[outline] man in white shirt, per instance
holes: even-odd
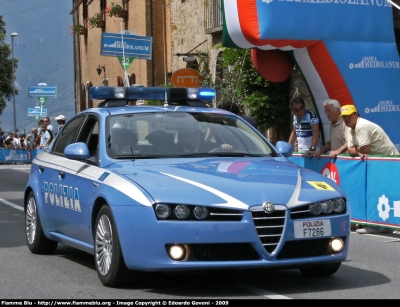
[[[400,155],[400,154],[396,147],[385,132],[379,125],[360,117],[354,105],[346,105],[341,108],[341,115],[346,125],[350,128],[348,134],[348,150],[350,155],[359,155],[362,160],[365,161],[369,154],[378,155]]]
[[[338,154],[347,153],[347,140],[348,128],[345,124],[341,115],[341,107],[338,100],[332,99],[328,99],[323,102],[325,112],[328,118],[331,122],[329,137],[327,141],[321,150],[316,150],[314,156],[319,158],[321,154],[328,153],[331,158],[335,158]]]
[[[399,155],[399,152],[386,133],[379,125],[360,117],[355,106],[353,105],[346,105],[341,108],[341,115],[347,127],[349,127],[347,141],[348,151],[350,155],[359,156],[364,161],[368,158],[368,154],[381,155]],[[367,226],[355,231],[359,234],[370,234],[385,233],[387,232],[392,233],[393,231],[382,227],[372,226]]]

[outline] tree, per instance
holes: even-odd
[[[12,60],[10,57],[11,53],[11,49],[9,45],[5,43],[6,32],[5,27],[5,23],[2,16],[0,14],[0,115],[1,115],[6,106],[6,100],[10,101],[12,99],[13,89],[13,83],[12,64]],[[14,73],[18,65],[18,60],[14,59]]]
[[[203,80],[202,86],[213,86],[217,91],[217,101],[230,101],[234,102],[244,111],[255,119],[260,130],[264,132],[272,127],[275,131],[278,139],[283,140],[288,140],[290,133],[290,114],[289,105],[290,77],[287,81],[279,83],[269,82],[259,75],[254,66],[248,49],[238,49],[224,48],[220,54],[216,66],[216,77],[214,82],[209,69],[209,57],[205,56],[197,55],[199,62],[199,70],[204,79]]]

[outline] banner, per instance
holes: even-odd
[[[23,163],[31,163],[34,158],[41,150],[39,149],[34,150],[8,149],[0,149],[0,163],[12,163],[16,162]]]
[[[329,98],[338,100],[341,105],[355,105],[360,115],[382,127],[396,146],[400,149],[400,76],[400,59],[394,33],[393,16],[394,10],[388,1],[316,1],[268,0],[223,0],[223,46],[235,48],[253,48],[256,52],[278,49],[289,54],[297,64],[305,78],[312,95],[317,112],[321,120],[324,139],[328,139],[330,121],[325,114],[323,101]],[[395,8],[395,15],[400,12]],[[279,69],[279,64],[274,69]]]
[[[348,155],[339,155],[335,160],[326,155],[322,155],[319,159],[315,158],[304,158],[299,154],[295,154],[287,159],[302,167],[313,170],[324,175],[339,184],[346,194],[350,206],[352,222],[360,224],[379,224],[389,226],[400,227],[400,181],[396,180],[388,180],[396,171],[400,173],[400,159],[379,157],[371,157],[365,162],[358,158],[354,158]],[[379,201],[384,202],[384,205],[379,205]]]

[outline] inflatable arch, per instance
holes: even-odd
[[[261,53],[265,50],[278,49],[285,52],[289,52],[298,65],[310,89],[323,126],[323,136],[327,139],[330,123],[325,114],[322,102],[328,98],[337,99],[341,105],[354,104],[361,116],[378,124],[385,130],[393,142],[400,150],[400,60],[395,39],[391,1],[381,0],[223,0],[224,22],[223,45],[232,48],[251,48]]]

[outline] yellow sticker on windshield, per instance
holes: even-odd
[[[324,190],[335,191],[330,185],[324,182],[308,181],[306,182],[308,183],[314,187],[319,190]]]

